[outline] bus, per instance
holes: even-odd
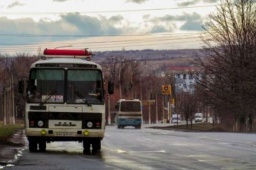
[[[101,66],[89,60],[91,59],[92,53],[86,50],[64,49],[44,49],[44,57],[31,65],[29,75],[26,86],[23,80],[19,81],[19,92],[23,93],[26,87],[25,120],[25,133],[29,142],[29,152],[41,151],[40,152],[46,151],[46,144],[51,142],[60,141],[75,141],[83,143],[83,154],[89,154],[101,151],[101,140],[104,138],[106,117],[105,112],[105,100],[104,79]],[[114,89],[113,81],[108,81],[108,93],[113,95]]]
[[[124,99],[120,99],[117,103],[115,107],[115,112],[117,128],[119,129],[123,129],[126,126],[132,126],[136,128],[137,129],[141,129],[142,121],[142,102],[138,99],[128,100]]]

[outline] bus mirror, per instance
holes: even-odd
[[[24,82],[25,81],[21,80],[18,82],[19,88],[19,93],[23,93],[24,91]]]
[[[114,92],[114,85],[113,81],[109,80],[108,83],[108,94],[113,94]]]

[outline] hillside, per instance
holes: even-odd
[[[98,52],[94,52],[95,55],[93,59],[94,61],[99,63],[103,62],[106,58],[113,57],[123,57],[130,60],[153,62],[155,63],[156,62],[160,64],[162,63],[166,63],[166,59],[168,61],[172,61],[179,65],[182,64],[187,63],[189,59],[193,57],[197,54],[201,54],[199,49],[182,49],[180,50],[144,50],[118,51]]]

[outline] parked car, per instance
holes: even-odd
[[[176,122],[180,123],[181,122],[180,115],[178,114],[173,114],[171,119],[171,123],[178,123]]]
[[[202,124],[203,120],[203,113],[195,113],[195,123],[201,122]]]

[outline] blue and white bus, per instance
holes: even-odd
[[[142,124],[142,102],[138,99],[128,100],[124,99],[120,99],[117,103],[115,107],[116,120],[117,128],[122,129],[126,126],[132,126],[136,128],[136,129],[140,129]]]

